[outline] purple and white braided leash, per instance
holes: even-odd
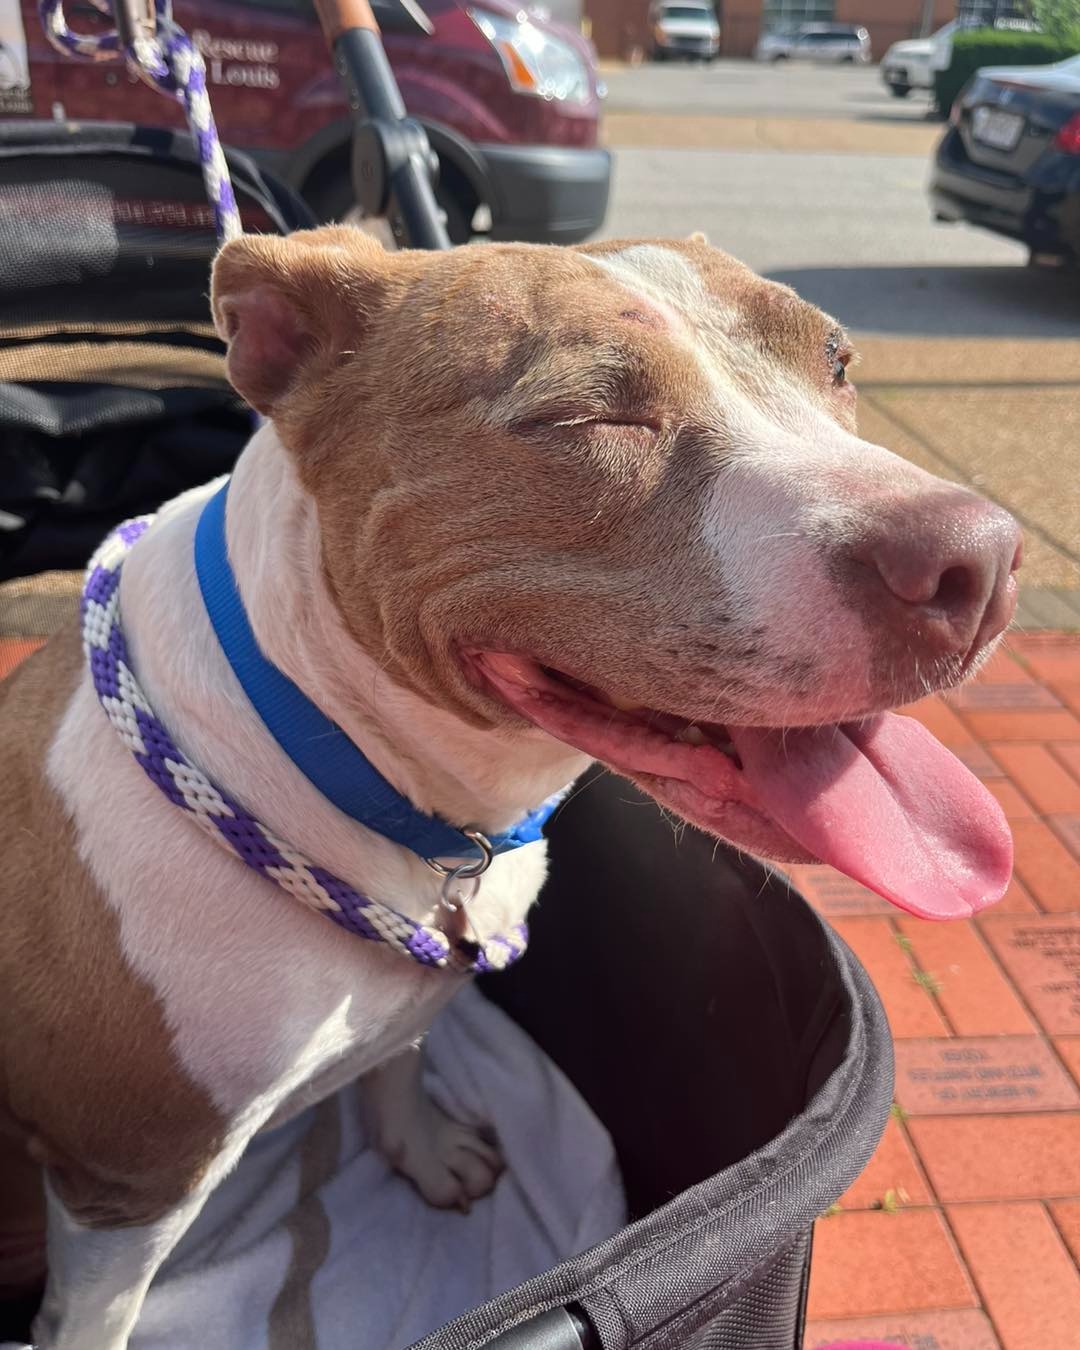
[[[122,45],[116,30],[96,35],[75,33],[68,27],[61,0],[39,0],[39,13],[46,36],[53,46],[68,56],[94,61],[125,60],[131,69],[150,86],[182,102],[191,132],[197,144],[205,186],[214,216],[217,233],[224,242],[242,234],[242,226],[226,161],[220,145],[207,91],[205,65],[197,47],[172,19],[171,0],[155,0],[157,37],[137,37],[128,48]],[[109,17],[112,13],[108,0],[91,0],[97,9]]]
[[[509,937],[493,934],[479,942],[453,941],[437,926],[422,924],[361,894],[328,871],[315,865],[268,829],[217,786],[183,754],[152,710],[131,669],[119,613],[119,583],[123,559],[153,521],[152,515],[128,520],[108,536],[90,561],[81,603],[83,644],[97,695],[114,728],[154,784],[222,847],[301,902],[355,935],[384,944],[421,965],[482,973],[504,968],[523,954],[528,939],[525,925],[516,926]]]

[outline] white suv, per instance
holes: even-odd
[[[928,37],[899,41],[889,47],[880,64],[882,80],[894,96],[904,98],[914,89],[930,91],[933,87],[935,70],[948,66],[952,35],[957,27],[957,21],[951,21]]]
[[[650,7],[650,20],[652,32],[652,55],[654,60],[680,58],[712,61],[718,56],[721,32],[715,9],[710,0],[659,0]]]
[[[806,23],[793,30],[779,29],[764,33],[760,36],[755,49],[755,59],[760,61],[809,60],[823,62],[868,64],[871,59],[871,46],[868,31],[860,25]]]

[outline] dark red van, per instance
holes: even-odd
[[[455,243],[478,231],[500,239],[569,243],[587,237],[601,225],[608,201],[611,156],[597,144],[601,92],[592,47],[581,35],[507,0],[421,0],[434,26],[434,34],[384,32],[385,47],[409,112],[424,124],[441,166],[437,193]],[[301,192],[322,219],[341,218],[351,206],[348,114],[310,0],[175,0],[174,15],[203,51],[218,127],[224,142],[248,151]],[[182,111],[111,63],[81,63],[60,56],[43,38],[34,0],[0,0],[0,23],[15,75],[0,83],[0,116],[109,120],[183,126]],[[87,0],[66,0],[67,21],[74,28],[92,32],[104,22]]]

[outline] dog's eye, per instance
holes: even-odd
[[[614,417],[590,419],[576,424],[579,433],[584,435],[585,443],[600,447],[607,447],[632,452],[647,452],[657,441],[661,433],[659,425],[644,419]]]
[[[852,348],[847,344],[842,334],[836,333],[826,342],[825,353],[829,369],[832,387],[837,390],[846,387],[848,383],[846,371],[848,366],[854,355]]]
[[[522,435],[550,433],[564,431],[598,432],[651,439],[660,433],[660,425],[646,418],[629,415],[596,416],[579,414],[567,416],[554,415],[543,417],[524,419],[513,424],[513,430]]]
[[[652,437],[658,434],[660,428],[656,423],[643,419],[629,417],[623,418],[604,418],[590,419],[583,424],[626,434],[635,434]]]
[[[567,446],[588,440],[593,443],[614,443],[646,449],[663,433],[661,423],[635,413],[621,414],[562,413],[554,411],[550,414],[520,419],[510,424],[510,430],[525,439]]]

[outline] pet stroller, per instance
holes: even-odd
[[[484,993],[512,1016],[567,1075],[614,1139],[631,1221],[610,1239],[460,1316],[418,1344],[425,1350],[626,1350],[630,1347],[706,1347],[710,1350],[798,1350],[802,1346],[814,1220],[842,1194],[868,1160],[885,1125],[892,1091],[891,1042],[880,1002],[857,959],[781,877],[690,829],[677,837],[655,807],[625,783],[598,771],[567,802],[550,825],[552,872],[533,920],[529,955],[517,967],[481,981]],[[216,242],[191,138],[132,127],[9,126],[0,139],[0,502],[4,520],[0,628],[6,636],[44,636],[71,610],[78,582],[71,574],[110,525],[228,467],[250,432],[250,417],[225,383],[222,350],[209,325],[204,282]],[[228,157],[244,228],[286,232],[311,222],[302,203],[240,156]],[[406,145],[396,161],[383,160],[398,235],[411,240],[410,216],[433,209],[420,158]],[[436,217],[426,216],[427,243],[441,242]]]

